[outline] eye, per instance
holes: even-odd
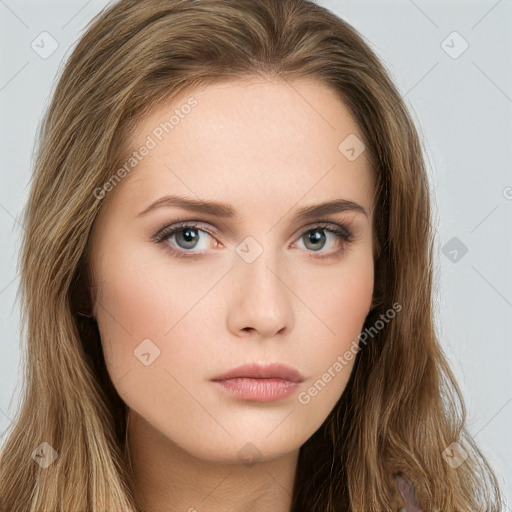
[[[208,249],[209,244],[206,239],[213,236],[208,230],[198,228],[198,223],[188,222],[184,222],[166,226],[152,238],[157,243],[161,243],[165,241],[169,242],[168,249],[174,254],[178,256],[187,256],[197,254],[191,252],[191,249],[197,249],[201,251]],[[202,247],[200,242],[203,242]]]
[[[199,227],[201,223],[187,221],[165,226],[151,239],[156,243],[162,243],[167,242],[166,249],[170,251],[172,255],[180,257],[190,257],[200,255],[210,247],[210,240],[214,235],[210,230]],[[346,226],[329,222],[323,222],[312,227],[302,233],[299,237],[299,243],[304,239],[303,246],[307,252],[316,253],[313,257],[326,257],[336,255],[345,250],[347,245],[352,242],[353,236],[351,232]],[[329,250],[322,250],[327,246]]]
[[[315,253],[321,253],[321,257],[337,254],[345,249],[348,244],[352,242],[353,236],[350,230],[345,226],[326,222],[315,226],[309,229],[300,236],[299,241],[304,240],[303,244],[305,248]],[[330,250],[323,251],[326,245],[330,246]],[[342,247],[336,248],[337,245]]]

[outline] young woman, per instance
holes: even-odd
[[[281,512],[500,511],[501,499],[496,478],[465,429],[465,405],[435,336],[432,312],[433,236],[427,180],[418,133],[383,65],[352,26],[308,0],[120,0],[98,15],[81,39],[64,69],[45,120],[25,221],[20,279],[27,350],[26,385],[22,407],[0,455],[0,504],[7,512],[266,511]]]

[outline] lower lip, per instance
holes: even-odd
[[[246,378],[234,378],[215,382],[221,385],[227,390],[237,397],[243,399],[247,400],[267,402],[280,400],[292,395],[300,384],[279,378],[274,379],[270,378],[266,379]]]

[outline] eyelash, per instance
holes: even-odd
[[[342,248],[338,251],[325,254],[315,254],[315,251],[307,251],[312,253],[313,257],[321,259],[336,256],[344,252],[353,241],[354,237],[351,231],[346,225],[333,223],[329,221],[320,221],[301,233],[299,239],[309,233],[318,230],[323,230],[332,233],[338,241],[342,243]],[[162,227],[151,239],[155,243],[160,244],[168,240],[173,235],[188,228],[193,228],[207,233],[214,238],[216,236],[211,230],[207,229],[198,222],[194,221],[179,221],[172,224],[168,224]],[[165,249],[177,258],[199,256],[203,253],[182,250],[167,245]]]

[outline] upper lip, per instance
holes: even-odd
[[[249,363],[231,369],[225,373],[214,378],[211,380],[219,381],[236,378],[261,378],[259,379],[270,378],[281,379],[298,383],[304,381],[304,376],[294,368],[286,364],[280,363],[272,363],[268,364],[260,363]]]

